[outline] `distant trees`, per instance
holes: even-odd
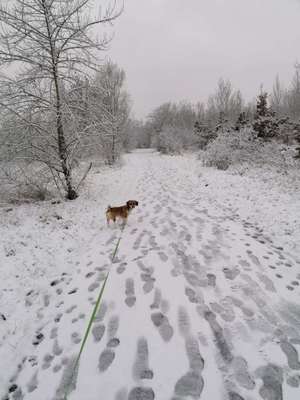
[[[0,66],[15,65],[10,74],[2,72],[0,78],[0,106],[5,120],[9,121],[3,126],[2,137],[6,136],[8,140],[19,131],[18,141],[11,141],[16,153],[28,160],[32,160],[45,164],[52,174],[58,186],[62,186],[68,199],[75,199],[78,194],[72,178],[72,171],[76,152],[80,140],[78,131],[70,129],[78,119],[69,106],[68,99],[72,90],[79,82],[83,82],[88,72],[97,69],[96,51],[105,50],[110,40],[106,35],[97,40],[92,34],[92,28],[96,25],[103,25],[113,22],[121,13],[113,6],[109,5],[103,15],[92,19],[87,13],[90,0],[16,0],[0,6]],[[13,126],[13,131],[8,131]]]
[[[248,132],[243,137],[245,144],[250,137],[254,140],[257,138],[266,141],[273,139],[286,144],[300,143],[300,65],[296,63],[294,76],[289,89],[285,89],[277,75],[270,95],[262,90],[255,101],[246,104],[240,91],[234,89],[230,81],[220,78],[216,90],[208,99],[207,104],[199,102],[194,105],[190,103],[165,103],[158,107],[150,114],[145,124],[139,128],[146,136],[149,142],[161,152],[179,152],[185,149],[199,149],[204,150],[221,135],[223,135],[220,143],[224,144],[234,132]],[[237,139],[231,139],[232,147]],[[300,159],[300,147],[298,147],[298,154]],[[234,134],[235,138],[239,138],[238,134]]]
[[[151,137],[151,145],[155,147],[160,151],[164,153],[178,153],[192,145],[195,140],[193,137],[193,130],[196,119],[196,112],[194,107],[189,103],[182,102],[178,104],[168,103],[163,104],[154,110],[148,117],[146,125],[148,131]]]
[[[278,75],[277,75],[274,82],[273,89],[270,96],[270,103],[271,107],[278,116],[281,116],[285,114],[287,110],[287,106],[286,101],[287,93],[285,89],[283,87],[281,83]]]
[[[264,163],[264,151],[268,152],[266,156],[270,163],[282,165],[283,156],[280,149],[281,144],[293,145],[299,143],[288,151],[289,157],[296,151],[296,157],[300,159],[300,121],[296,119],[300,117],[300,68],[298,63],[295,68],[295,74],[289,89],[285,89],[277,76],[270,95],[262,90],[258,96],[256,102],[245,103],[240,91],[234,89],[230,81],[222,79],[218,81],[216,91],[208,99],[207,104],[198,102],[194,105],[189,103],[165,103],[155,109],[149,116],[141,131],[146,132],[153,146],[163,153],[179,153],[185,149],[202,150],[201,154],[206,165],[215,166],[220,169],[226,169],[231,165],[243,162]],[[274,145],[274,155],[271,154]]]
[[[151,146],[150,141],[150,137],[142,120],[137,120],[133,118],[129,117],[124,127],[124,130],[121,138],[123,150],[128,151],[138,148],[150,148]]]
[[[173,137],[173,152],[177,152],[186,148],[197,148],[204,149],[210,141],[214,140],[217,136],[218,132],[225,131],[229,132],[233,127],[244,108],[244,101],[240,91],[235,91],[229,80],[220,79],[215,92],[208,100],[207,105],[200,103],[193,105],[189,103],[183,103],[175,104],[170,102],[163,104],[155,109],[149,116],[146,123],[147,129],[151,131],[152,143],[158,150],[165,152],[170,151]]]

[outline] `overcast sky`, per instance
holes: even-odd
[[[190,100],[194,102],[204,100],[214,91],[219,78],[223,77],[231,80],[235,88],[240,88],[247,100],[254,99],[262,83],[267,90],[271,88],[277,72],[283,82],[288,84],[292,76],[294,63],[300,59],[300,0],[125,0],[125,10],[114,26],[115,36],[108,54],[111,59],[119,64],[126,72],[128,89],[133,101],[133,112],[137,118],[143,118],[155,107],[166,101]]]

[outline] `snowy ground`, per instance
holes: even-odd
[[[250,175],[242,177],[201,167],[195,157],[163,157],[147,150],[126,155],[124,166],[119,170],[91,174],[83,195],[76,201],[58,204],[44,203],[1,209],[0,322],[0,399],[63,400],[69,366],[78,351],[87,322],[107,269],[111,271],[104,295],[104,299],[93,325],[91,334],[81,359],[75,390],[69,395],[68,400],[181,400],[185,399],[218,400],[298,400],[300,396],[300,275],[299,233],[300,197],[296,192],[282,191],[263,176]],[[112,265],[110,259],[120,234],[119,228],[107,229],[104,214],[107,204],[118,205],[135,198],[139,203],[123,233],[118,254]]]

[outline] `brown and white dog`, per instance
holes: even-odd
[[[127,222],[127,219],[130,212],[137,206],[138,206],[138,201],[134,200],[130,200],[126,202],[126,205],[117,207],[114,207],[108,206],[106,213],[107,225],[109,225],[110,221],[111,220],[115,222],[116,222],[117,217],[123,220],[123,222],[124,226]]]

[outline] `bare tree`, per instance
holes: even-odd
[[[239,115],[243,110],[244,106],[244,102],[240,91],[234,91],[233,87],[230,81],[220,78],[215,93],[208,98],[206,114],[208,122],[208,124],[212,127],[217,125],[220,128],[224,126],[228,125],[229,122],[232,123],[237,119]]]
[[[120,153],[125,126],[128,120],[130,111],[130,101],[128,93],[124,89],[125,77],[126,79],[125,72],[116,64],[108,60],[97,73],[93,82],[95,94],[93,99],[95,100],[93,113],[97,118],[97,122],[99,125],[100,138],[101,143],[104,148],[108,163],[112,165],[115,163]]]
[[[277,113],[275,114],[281,115],[284,111],[285,90],[283,88],[278,75],[277,75],[274,83],[272,92],[270,96],[270,102],[271,108]]]
[[[231,98],[230,105],[230,112],[229,117],[231,121],[236,120],[241,113],[244,108],[244,100],[242,94],[240,90],[238,90],[234,92]]]
[[[229,115],[230,106],[232,101],[233,90],[231,82],[228,80],[226,81],[222,78],[220,78],[218,84],[217,90],[214,96],[215,105],[218,112],[222,112],[227,118]]]
[[[97,68],[97,51],[106,50],[111,38],[104,34],[100,39],[94,38],[93,29],[96,25],[104,25],[112,22],[121,14],[115,2],[111,4],[96,18],[91,18],[87,13],[90,0],[16,0],[7,5],[0,5],[0,67],[12,66],[9,73],[4,74],[3,67],[0,79],[0,106],[8,114],[14,115],[21,129],[23,137],[18,139],[24,143],[26,152],[37,161],[45,163],[56,177],[56,182],[60,182],[64,187],[67,199],[74,199],[78,196],[72,179],[72,171],[74,155],[78,141],[77,135],[67,130],[70,114],[64,97],[75,79]]]

